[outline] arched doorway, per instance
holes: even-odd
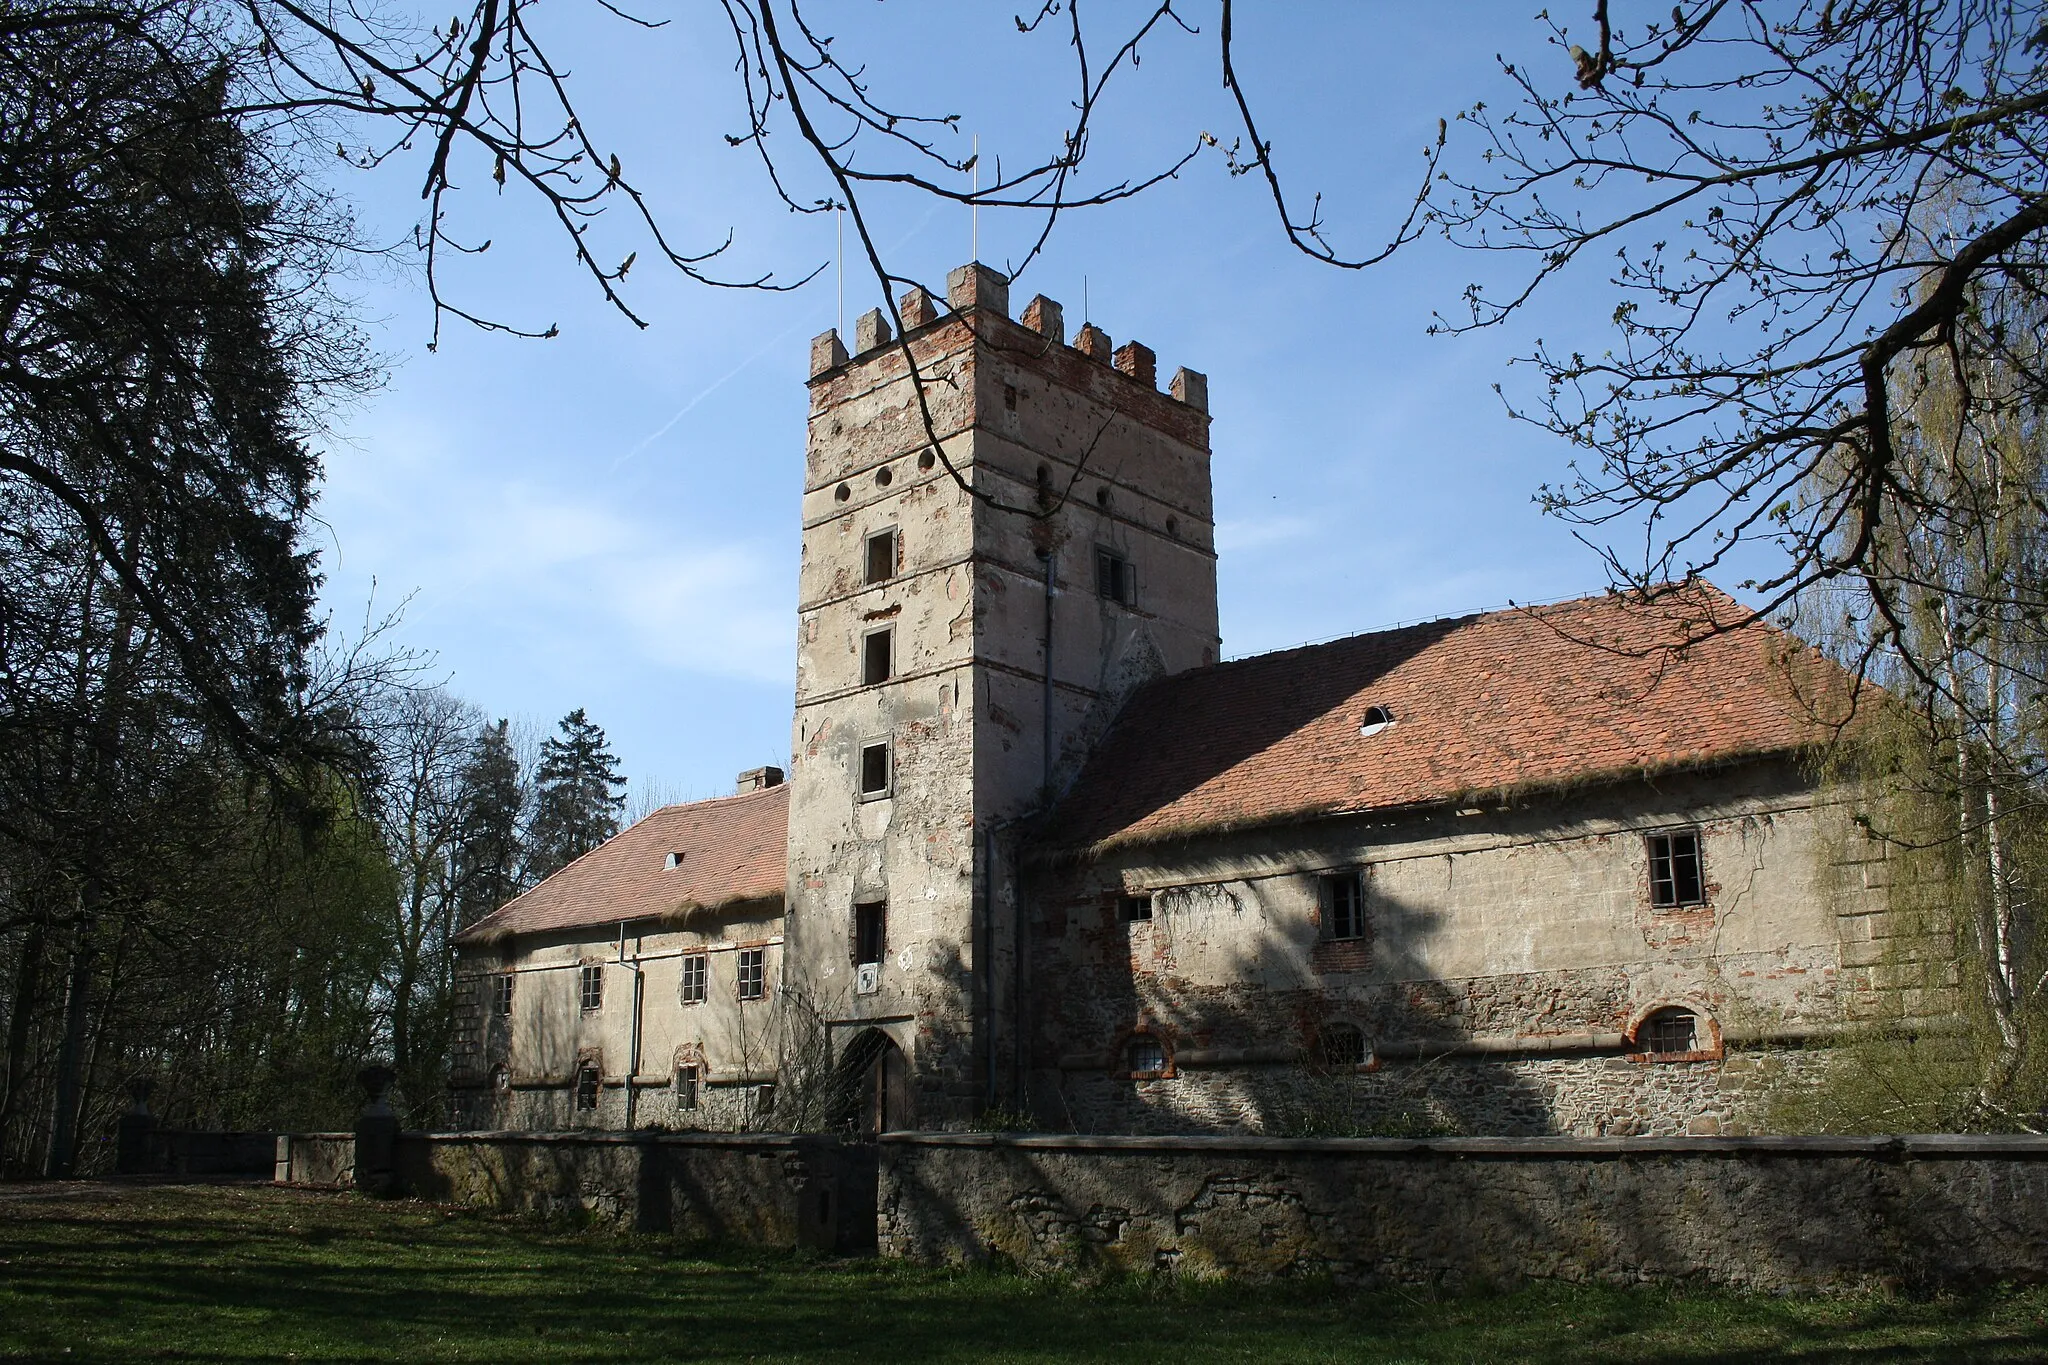
[[[895,1042],[879,1029],[865,1029],[844,1046],[837,1069],[839,1096],[835,1125],[868,1139],[882,1132],[909,1127],[914,1119],[906,1058]]]

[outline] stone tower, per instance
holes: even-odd
[[[872,1127],[969,1123],[987,1107],[1017,1103],[1020,924],[1011,872],[1015,839],[1076,769],[1132,687],[1149,677],[1215,662],[1219,641],[1205,378],[1183,368],[1158,392],[1152,350],[1084,325],[1067,344],[1059,304],[1037,297],[1013,321],[1002,275],[975,263],[951,272],[945,311],[916,289],[898,307],[944,461],[934,452],[905,357],[879,309],[858,320],[851,357],[834,331],[812,342],[789,841],[786,1004],[816,1018]]]

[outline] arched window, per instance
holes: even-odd
[[[1644,1019],[1637,1029],[1636,1039],[1638,1051],[1649,1056],[1676,1056],[1700,1051],[1698,1021],[1692,1010],[1676,1007],[1657,1010]]]
[[[1314,1054],[1316,1060],[1325,1067],[1336,1068],[1362,1065],[1366,1060],[1366,1047],[1364,1035],[1358,1027],[1348,1023],[1334,1022],[1323,1025],[1316,1035]]]
[[[1167,1067],[1167,1056],[1159,1039],[1148,1035],[1139,1035],[1131,1040],[1127,1049],[1127,1059],[1130,1071],[1138,1075],[1156,1075],[1164,1073]]]
[[[510,1075],[508,1066],[501,1063],[492,1069],[490,1077],[492,1091],[502,1094],[509,1092],[510,1088]]]

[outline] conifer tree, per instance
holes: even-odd
[[[458,927],[466,927],[511,899],[523,889],[521,823],[529,795],[509,733],[509,723],[502,718],[494,725],[485,725],[476,736],[472,752],[461,778],[462,821],[454,868]]]
[[[536,802],[528,849],[528,875],[536,881],[593,849],[618,832],[625,801],[625,778],[601,728],[587,719],[584,708],[577,708],[559,722],[560,736],[544,740],[536,780]]]

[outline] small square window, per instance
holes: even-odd
[[[887,902],[879,901],[855,905],[855,961],[857,965],[878,964],[884,959]]]
[[[865,544],[865,584],[872,585],[886,582],[897,574],[897,534],[893,528],[867,536]]]
[[[1705,903],[1703,869],[1698,831],[1686,831],[1648,836],[1651,902],[1654,907],[1669,908],[1701,905]]]
[[[600,1084],[600,1073],[596,1063],[585,1062],[578,1065],[575,1093],[575,1108],[580,1111],[595,1111],[598,1107]]]
[[[703,1003],[707,996],[708,968],[708,956],[703,953],[690,953],[680,958],[680,1002],[687,1005]]]
[[[581,1008],[585,1013],[601,1010],[603,994],[603,968],[601,964],[584,964],[580,971],[579,991]]]
[[[693,1064],[677,1067],[675,1077],[675,1089],[676,1105],[679,1110],[696,1110],[699,1105],[699,1068]]]
[[[765,948],[740,949],[737,955],[737,995],[741,1001],[755,1001],[765,998]]]
[[[864,798],[887,796],[891,789],[891,766],[889,745],[886,741],[862,747],[860,758],[860,795]]]
[[[863,640],[862,663],[864,685],[877,685],[888,681],[893,675],[893,632],[885,629],[867,634]]]
[[[1321,880],[1326,936],[1333,940],[1353,940],[1363,938],[1366,932],[1362,878],[1356,870],[1324,876]]]
[[[1152,920],[1154,911],[1153,896],[1149,893],[1126,894],[1119,898],[1120,917],[1124,923]]]
[[[1124,556],[1110,549],[1097,547],[1097,590],[1100,597],[1130,606],[1135,600],[1135,566]]]
[[[510,1018],[512,1014],[512,1006],[515,978],[510,972],[493,976],[492,1014],[499,1018]]]

